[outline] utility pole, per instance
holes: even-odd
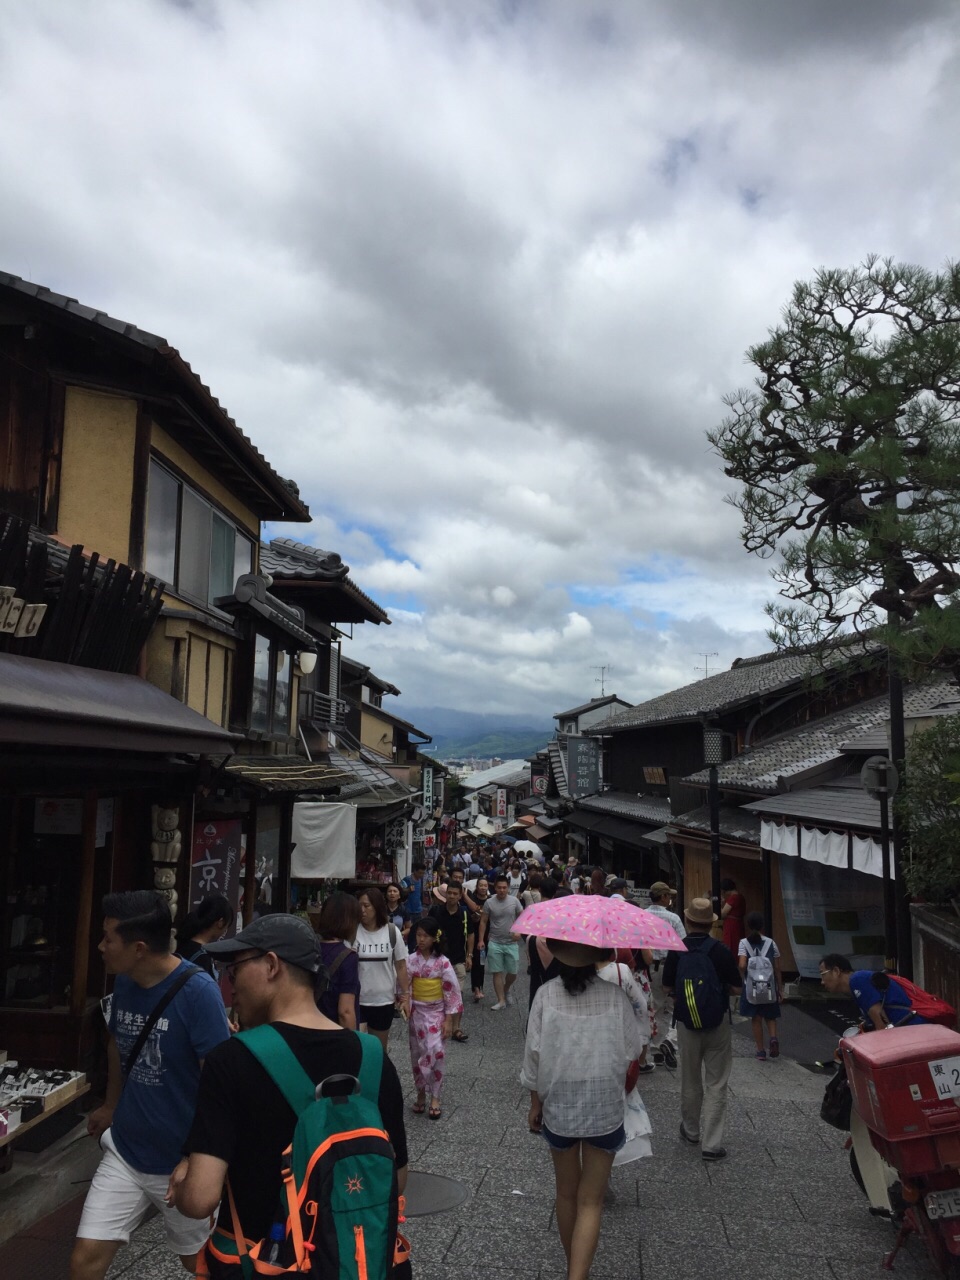
[[[593,669],[599,671],[599,676],[595,678],[595,683],[599,682],[601,685],[601,697],[605,697],[605,675],[610,669],[608,665],[594,666]]]
[[[718,656],[718,652],[702,652],[701,650],[700,654],[704,659],[704,664],[701,666],[696,666],[694,670],[702,671],[705,678],[709,677],[710,673],[709,664],[709,658]]]

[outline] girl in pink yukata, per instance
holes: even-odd
[[[428,1092],[430,1096],[429,1118],[435,1120],[441,1117],[441,1096],[445,1071],[445,1043],[451,1036],[454,1014],[462,1012],[463,1006],[458,979],[451,963],[442,954],[442,947],[438,939],[439,923],[434,919],[425,916],[416,926],[416,949],[408,959],[407,970],[411,985],[411,1011],[409,1021],[409,1040],[412,1066],[417,1095],[413,1110],[417,1114],[424,1112]]]

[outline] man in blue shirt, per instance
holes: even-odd
[[[414,923],[424,914],[423,885],[425,866],[424,862],[415,862],[412,868],[412,874],[403,878],[401,884],[407,891],[407,896],[405,904],[406,915]]]
[[[819,967],[822,986],[830,993],[850,996],[856,1001],[863,1021],[874,1031],[889,1026],[899,1027],[926,1023],[926,1019],[911,1012],[911,1000],[893,976],[883,975],[884,990],[873,981],[875,976],[871,970],[854,971],[848,959],[843,955],[832,953],[823,957]]]
[[[88,1132],[100,1141],[104,1154],[87,1195],[71,1260],[70,1280],[102,1280],[120,1246],[126,1243],[152,1203],[161,1211],[168,1244],[191,1275],[208,1234],[208,1223],[191,1220],[164,1203],[170,1174],[179,1162],[193,1116],[203,1058],[230,1035],[219,987],[207,973],[198,970],[182,981],[192,967],[170,951],[172,923],[168,902],[157,892],[146,890],[106,895],[103,903],[104,933],[99,948],[107,973],[117,975],[113,993],[103,1004],[110,1037],[108,1052],[109,1069],[106,1102],[88,1117]],[[176,986],[176,990],[134,1057],[133,1052],[155,1009]]]

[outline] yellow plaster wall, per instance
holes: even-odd
[[[195,482],[198,487],[220,504],[235,517],[240,525],[251,534],[256,542],[259,538],[259,519],[229,489],[158,425],[151,422],[151,443],[153,448]]]
[[[69,386],[65,393],[64,424],[57,534],[69,543],[79,543],[100,553],[102,559],[111,558],[128,564],[136,423],[138,406],[135,400]]]
[[[361,732],[360,736],[362,744],[388,758],[392,758],[393,736],[393,728],[389,723],[376,717],[373,713],[369,712],[366,705],[361,705]],[[383,740],[384,734],[388,736]]]
[[[166,617],[156,623],[147,643],[145,673],[148,680],[222,727],[226,727],[229,715],[231,684],[234,673],[235,640],[193,619],[181,619]]]

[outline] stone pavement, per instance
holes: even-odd
[[[849,1171],[842,1135],[822,1124],[818,1114],[824,1079],[788,1058],[757,1064],[746,1025],[737,1026],[726,1141],[730,1156],[722,1165],[704,1166],[697,1149],[680,1142],[678,1076],[660,1068],[641,1083],[653,1124],[653,1158],[615,1169],[592,1276],[596,1280],[688,1280],[698,1272],[717,1280],[862,1280],[879,1275],[883,1255],[896,1234],[891,1224],[871,1217]],[[565,1263],[553,1221],[553,1175],[546,1143],[526,1130],[527,1097],[518,1085],[526,1005],[526,982],[518,982],[519,1006],[499,1012],[469,1003],[463,1022],[470,1042],[450,1045],[444,1116],[438,1121],[408,1114],[411,1168],[456,1177],[468,1184],[471,1198],[456,1212],[408,1221],[415,1280],[563,1280]],[[135,1280],[174,1280],[184,1274],[162,1245],[157,1219],[143,1226],[109,1273]],[[834,1045],[829,1030],[792,1008],[782,1024],[786,1049],[803,1044],[803,1061],[828,1058]],[[900,1253],[893,1276],[906,1280],[932,1280],[935,1272],[916,1238]],[[404,1024],[395,1024],[391,1053],[413,1098]]]

